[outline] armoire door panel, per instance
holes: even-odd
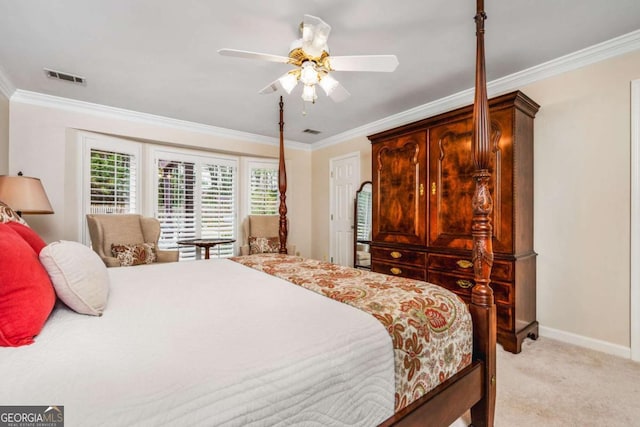
[[[475,186],[473,175],[474,168],[471,157],[472,123],[470,117],[460,120],[429,128],[429,177],[431,209],[429,213],[430,219],[428,246],[435,247],[461,249],[472,249],[471,227],[472,209],[471,202]],[[494,252],[511,252],[513,247],[511,224],[513,214],[510,199],[502,196],[512,193],[512,138],[511,127],[500,125],[506,121],[502,116],[510,114],[509,110],[491,111],[491,140],[493,147],[489,168],[491,174],[490,189],[494,204],[492,219],[494,238]]]
[[[426,136],[424,131],[398,137],[392,141],[374,147],[373,156],[374,160],[373,181],[374,188],[373,211],[373,239],[377,241],[416,244],[424,244],[426,240],[426,228],[424,219],[426,215],[426,199],[424,182],[426,175]]]

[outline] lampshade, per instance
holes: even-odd
[[[21,214],[52,214],[54,212],[46,194],[40,179],[31,177],[21,176],[23,175],[13,176],[4,175],[0,177],[0,199],[15,211]]]

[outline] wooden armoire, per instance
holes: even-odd
[[[471,227],[474,165],[471,158],[472,125],[472,105],[370,136],[372,147],[373,214],[372,223],[371,261],[373,271],[427,281],[449,288],[468,302],[473,284],[472,246]],[[492,219],[494,260],[491,282],[497,308],[497,330],[498,340],[508,352],[520,353],[522,341],[528,336],[537,339],[538,325],[536,318],[536,254],[533,247],[533,121],[539,106],[520,91],[489,99],[490,112],[492,155],[490,160],[491,188],[494,204]]]

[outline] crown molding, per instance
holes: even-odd
[[[11,98],[16,90],[15,86],[11,82],[7,76],[5,70],[0,66],[0,93],[4,94],[7,99]]]
[[[14,102],[64,110],[74,112],[129,121],[139,123],[168,127],[179,130],[205,134],[217,137],[233,139],[268,145],[279,145],[279,139],[271,137],[193,122],[145,113],[83,101],[17,89],[11,97],[11,102]],[[292,140],[285,140],[286,147],[310,152],[312,145]]]
[[[626,34],[555,59],[489,82],[487,86],[488,95],[493,96],[512,91],[529,84],[573,70],[598,62],[640,49],[640,29]],[[312,151],[324,148],[356,138],[372,134],[419,120],[460,107],[467,105],[473,101],[474,88],[470,88],[454,94],[410,109],[321,140],[312,144]]]

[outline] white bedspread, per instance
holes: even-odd
[[[0,405],[64,405],[66,426],[112,425],[117,426],[197,425],[262,426],[283,425],[336,426],[375,425],[393,413],[394,371],[391,339],[381,324],[368,314],[279,279],[226,260],[207,260],[110,269],[111,287],[109,302],[101,318],[74,313],[63,306],[57,307],[33,345],[19,348],[0,348]]]

